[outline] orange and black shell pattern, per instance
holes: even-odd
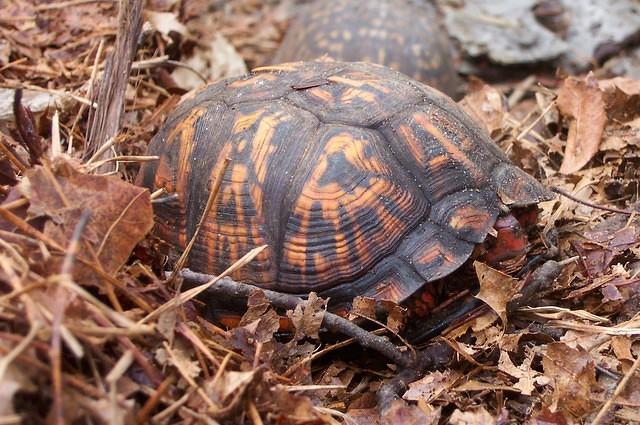
[[[243,77],[221,81],[208,86],[183,101],[150,143],[149,153],[161,159],[143,165],[137,181],[153,191],[161,188],[178,195],[156,206],[158,235],[178,248],[184,248],[194,234],[209,197],[209,191],[226,159],[230,157],[219,191],[194,243],[189,259],[190,269],[217,275],[256,246],[269,245],[257,258],[231,275],[236,280],[286,293],[305,294],[313,290],[338,302],[348,302],[358,295],[401,302],[428,282],[447,276],[461,266],[489,233],[501,211],[549,199],[549,192],[528,174],[513,165],[485,133],[447,96],[388,68],[373,64],[317,61],[290,63],[260,68]]]
[[[435,8],[427,1],[418,2],[410,0],[378,0],[374,1],[352,0],[319,0],[301,7],[286,33],[282,43],[274,57],[272,63],[313,60],[325,55],[340,61],[363,61],[387,66],[434,87],[455,98],[459,95],[460,81],[456,72],[453,46],[441,24]]]

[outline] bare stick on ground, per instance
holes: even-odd
[[[322,324],[332,331],[353,337],[360,345],[378,352],[400,366],[407,368],[414,367],[414,358],[402,352],[392,343],[387,339],[368,332],[344,318],[329,312],[325,312]],[[207,290],[213,293],[219,292],[227,295],[231,294],[236,297],[248,297],[252,291],[258,289],[262,290],[267,298],[275,307],[283,309],[296,309],[294,308],[304,300],[296,296],[258,288],[252,285],[236,282],[229,278],[223,278]],[[200,285],[210,281],[212,276],[183,269],[180,274],[188,283]]]
[[[142,26],[142,21],[141,17],[143,0],[122,0],[120,4],[119,17],[119,25],[115,48],[106,61],[105,69],[97,90],[97,107],[95,111],[90,110],[90,129],[88,137],[88,143],[85,150],[85,158],[90,158],[108,140],[116,136],[121,126],[125,103],[125,95],[132,63],[137,49],[137,44]],[[107,172],[114,170],[114,164],[106,163],[99,172]],[[112,150],[106,150],[100,159],[109,159],[112,155]]]

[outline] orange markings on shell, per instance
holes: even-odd
[[[419,111],[413,114],[412,119],[437,140],[446,151],[451,159],[453,159],[462,164],[470,171],[475,178],[484,180],[484,177],[478,168],[460,148],[447,137],[443,133],[433,122],[432,120],[426,112]]]
[[[480,209],[473,205],[467,205],[457,209],[455,214],[449,220],[448,225],[453,229],[460,231],[467,229],[477,230],[482,229],[486,226],[486,224],[492,217],[486,209]]]

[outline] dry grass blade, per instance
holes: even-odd
[[[553,320],[548,323],[548,325],[560,328],[576,330],[583,332],[588,332],[601,335],[608,335],[629,336],[640,335],[640,328],[636,327],[623,328],[619,327],[609,327],[592,325],[576,322],[557,320]]]
[[[542,307],[522,307],[517,310],[526,313],[530,313],[544,319],[560,319],[566,317],[575,317],[581,319],[599,323],[605,323],[610,321],[607,318],[595,315],[584,310],[572,310],[565,308],[554,306],[546,306]]]
[[[537,118],[517,135],[516,140],[520,140],[524,138],[549,112],[555,106],[556,102],[554,101],[549,103]]]
[[[0,359],[0,381],[3,381],[4,376],[6,371],[9,366],[29,345],[33,340],[37,334],[41,327],[37,322],[32,324],[28,334],[7,354]]]
[[[60,285],[54,289],[55,302],[53,306],[53,315],[51,327],[52,329],[50,355],[52,367],[53,399],[53,403],[54,419],[55,423],[62,425],[65,421],[64,417],[62,393],[62,381],[61,336],[65,311],[72,299]],[[62,264],[60,280],[71,280],[71,276],[75,257],[79,247],[82,235],[86,228],[92,213],[86,209],[82,211],[81,216],[75,227],[67,250]]]
[[[98,161],[95,161],[85,166],[87,172],[92,172],[104,165],[113,162],[144,162],[155,161],[160,158],[157,156],[143,156],[125,155],[117,156]]]
[[[174,279],[178,271],[182,270],[184,267],[201,229],[204,222],[208,217],[211,209],[217,197],[225,175],[231,161],[229,157],[225,158],[214,179],[210,191],[205,207],[197,224],[194,233],[185,249],[176,263],[170,281]]]
[[[132,328],[136,328],[141,325],[131,320],[124,315],[110,308],[83,288],[72,281],[66,280],[60,280],[58,283],[71,290],[84,299],[115,323],[123,327]],[[143,326],[139,331],[140,333],[144,333],[149,330],[149,326]]]
[[[265,249],[268,245],[264,245],[253,249],[246,254],[222,273],[208,282],[182,293],[174,299],[167,302],[138,322],[140,324],[146,323],[156,318],[160,315],[166,312],[174,309],[187,302],[217,283],[218,281],[234,272],[251,261]]]

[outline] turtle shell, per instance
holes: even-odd
[[[455,51],[433,5],[425,1],[419,3],[409,0],[379,0],[373,1],[351,0],[319,0],[301,7],[286,33],[281,45],[274,55],[272,63],[312,60],[327,55],[335,60],[348,61],[363,61],[387,66],[439,89],[456,98],[459,93],[460,80],[457,76],[454,55]]]
[[[137,181],[153,191],[162,188],[178,196],[156,206],[158,235],[181,250],[188,244],[204,211],[211,186],[227,158],[231,158],[214,204],[205,218],[188,260],[190,269],[217,275],[254,247],[269,245],[255,260],[233,273],[232,278],[282,292],[304,294],[313,290],[340,302],[361,295],[401,302],[427,282],[444,277],[465,263],[476,245],[484,240],[504,206],[525,206],[550,198],[550,193],[532,177],[513,165],[482,129],[447,96],[399,73],[378,65],[321,61],[289,63],[257,69],[247,76],[213,83],[183,101],[150,143],[149,153],[161,159],[143,165]]]

